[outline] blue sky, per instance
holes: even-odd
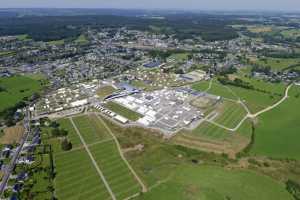
[[[26,8],[36,7],[41,8],[45,7],[49,8],[131,8],[160,9],[182,9],[205,10],[272,10],[300,10],[300,0],[0,0],[0,7],[5,8],[21,8],[28,7]]]

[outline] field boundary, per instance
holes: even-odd
[[[112,132],[111,130],[107,125],[102,119],[102,118],[98,116],[100,115],[96,115],[99,120],[104,126],[111,135],[112,136],[114,141],[117,146],[119,153],[122,159],[125,163],[134,176],[137,181],[138,181],[142,188],[143,193],[144,192],[147,192],[147,187],[145,185],[134,170],[129,163],[123,154],[122,150],[118,141],[116,137]]]
[[[103,174],[94,158],[88,147],[80,133],[72,118],[69,118],[74,128],[82,143],[90,158],[99,175],[103,182],[105,186],[113,200],[116,200],[116,198],[110,187]]]

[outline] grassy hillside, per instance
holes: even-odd
[[[300,126],[299,121],[300,117],[300,113],[298,108],[300,107],[300,90],[299,86],[293,86],[289,93],[289,98],[283,103],[278,107],[273,110],[263,114],[259,118],[258,123],[256,129],[256,134],[255,143],[251,153],[261,155],[266,155],[271,157],[282,158],[291,158],[300,159],[300,144],[299,146],[300,136],[299,132]]]
[[[155,188],[151,191],[136,199],[145,200],[159,199],[163,196],[165,200],[170,200],[168,199],[177,200],[199,199],[208,200],[222,200],[226,199],[237,200],[251,200],[255,199],[260,200],[274,199],[281,200],[292,200],[292,198],[288,192],[284,190],[284,185],[278,183],[267,177],[260,175],[248,170],[227,170],[219,167],[209,166],[201,166],[183,165],[177,169],[176,175],[166,182]]]

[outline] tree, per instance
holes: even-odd
[[[61,143],[61,146],[62,150],[67,151],[71,150],[72,148],[72,143],[70,141],[69,142],[67,138],[64,138]]]

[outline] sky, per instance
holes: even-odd
[[[128,9],[132,8],[136,9],[169,9],[192,10],[267,10],[300,11],[300,0],[0,0],[0,8],[121,8]]]

